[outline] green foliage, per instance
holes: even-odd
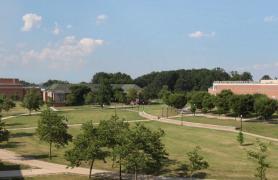
[[[156,98],[163,86],[167,86],[170,91],[180,92],[184,92],[184,91],[188,92],[193,90],[198,91],[200,90],[205,91],[209,88],[214,81],[231,80],[231,76],[221,68],[216,68],[211,70],[207,69],[201,69],[181,70],[171,71],[153,72],[139,77],[134,80],[135,84],[141,87],[148,87],[149,93],[155,96],[151,98]]]
[[[6,129],[5,128],[5,124],[6,123],[2,122],[2,118],[0,114],[0,143],[4,141],[8,141],[9,137],[9,135],[10,135],[8,130]]]
[[[239,131],[237,138],[237,141],[241,144],[239,145],[243,145],[244,141],[244,136],[242,132],[243,131]]]
[[[204,97],[209,95],[208,92],[200,91],[195,91],[193,92],[192,92],[189,94],[190,98],[189,96],[190,100],[190,104],[195,104],[196,108],[199,109],[203,109],[203,106],[202,105]]]
[[[104,141],[99,134],[99,132],[98,128],[94,127],[92,123],[89,122],[82,125],[81,132],[73,141],[73,147],[69,150],[65,152],[65,159],[70,162],[69,166],[72,167],[78,167],[80,166],[82,162],[90,163],[90,168],[89,179],[91,176],[91,174],[95,159],[96,160],[103,160],[105,163],[105,159],[108,155],[108,152],[105,150],[104,145],[105,145]]]
[[[268,75],[263,75],[261,78],[261,80],[272,80],[272,78]]]
[[[96,98],[98,103],[102,108],[105,105],[109,105],[111,101],[112,94],[113,92],[112,93],[112,88],[108,80],[102,80],[99,85],[99,87],[97,91],[97,96]]]
[[[231,74],[231,79],[229,80],[236,81],[252,81],[253,79],[251,73],[247,72],[242,72],[244,73],[240,74],[236,71],[232,71]]]
[[[40,140],[49,143],[49,157],[51,160],[52,154],[52,144],[53,144],[57,147],[63,146],[67,145],[70,140],[71,142],[72,137],[71,135],[67,133],[68,127],[66,123],[67,119],[63,116],[58,115],[56,112],[52,111],[48,109],[42,112],[40,120],[38,122],[37,134],[38,134]]]
[[[248,151],[248,157],[254,160],[257,164],[256,173],[254,174],[256,178],[260,179],[261,180],[267,180],[266,174],[267,168],[271,167],[269,162],[267,162],[268,153],[267,155],[268,147],[265,143],[258,141],[257,139],[257,142],[258,146],[256,151]]]
[[[133,82],[132,78],[128,75],[124,73],[119,72],[115,73],[111,73],[99,72],[94,75],[92,79],[92,83],[96,84],[100,84],[102,82],[100,81],[106,80],[111,84],[131,84]]]
[[[127,101],[126,93],[120,88],[116,88],[116,90],[115,88],[113,92],[114,100],[115,102],[124,103],[128,102]]]
[[[29,114],[31,114],[31,111],[34,110],[36,111],[40,109],[40,107],[42,104],[42,98],[40,92],[39,92],[35,89],[30,89],[30,91],[29,89],[23,99],[22,106],[27,109],[29,110]]]
[[[67,95],[66,101],[67,105],[84,105],[85,103],[85,95],[89,93],[90,91],[91,93],[91,89],[87,86],[83,84],[78,84],[80,85],[72,85],[70,88],[71,93]]]
[[[215,106],[216,97],[214,95],[206,94],[203,98],[202,104],[203,110],[202,108],[203,112],[207,112],[212,110]]]
[[[238,116],[242,115],[244,117],[254,111],[254,103],[255,101],[254,96],[250,95],[232,95],[230,99],[230,107],[233,112]]]
[[[202,155],[200,155],[200,150],[202,149],[198,146],[196,146],[193,150],[193,151],[187,153],[188,159],[189,157],[189,162],[190,162],[188,166],[188,170],[190,171],[190,176],[192,177],[196,171],[203,170],[203,169],[207,169],[209,166],[208,162],[206,161]]]
[[[138,93],[136,89],[132,88],[128,90],[127,95],[127,100],[128,102],[135,101],[136,101],[136,100],[138,97]]]
[[[69,82],[68,81],[56,80],[51,80],[51,79],[47,81],[42,84],[43,87],[49,87],[54,84],[69,84]]]
[[[217,110],[219,114],[226,113],[230,110],[230,102],[231,98],[233,95],[233,93],[229,90],[223,90],[221,93],[217,94],[216,99],[216,104]]]
[[[123,120],[119,120],[118,116],[112,116],[110,120],[101,121],[98,127],[99,134],[100,138],[109,149],[111,149],[111,153],[113,162],[113,166],[114,166],[116,162],[119,166],[120,175],[120,179],[121,179],[122,165],[122,161],[125,157],[127,149],[126,146],[128,139],[129,124]]]
[[[164,163],[167,159],[167,155],[164,144],[161,142],[161,138],[164,134],[164,131],[161,130],[157,131],[152,131],[148,128],[141,124],[137,123],[129,132],[128,136],[128,140],[126,146],[126,154],[123,160],[123,164],[125,168],[129,172],[134,172],[136,177],[138,172],[147,173],[158,173],[162,168],[165,163]]]
[[[184,94],[176,93],[172,93],[174,94],[170,94],[168,98],[168,105],[173,107],[179,109],[183,108],[187,103],[187,100],[185,95]]]
[[[190,110],[194,115],[194,117],[197,109],[197,108],[195,104],[190,104]]]
[[[90,105],[90,104],[94,104],[96,101],[96,95],[94,93],[90,92],[86,94],[85,94],[84,98],[85,100],[85,104]]]
[[[270,119],[275,111],[277,110],[278,105],[276,100],[270,99],[265,96],[258,96],[255,99],[254,109],[257,114],[265,120]]]
[[[0,111],[1,113],[3,109],[5,111],[7,112],[11,109],[15,107],[16,105],[11,99],[6,97],[7,96],[0,96]]]

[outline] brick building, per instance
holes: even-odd
[[[18,80],[20,79],[4,78],[0,78],[0,95],[2,95],[11,98],[15,98],[19,100],[22,99],[28,90],[28,89],[33,88],[37,89],[40,93],[40,88],[34,87],[27,87],[23,86],[23,84]]]
[[[264,94],[268,96],[269,98],[278,99],[278,80],[261,80],[260,82],[248,81],[216,81],[214,82],[212,87],[208,89],[208,92],[215,95],[219,93],[224,90],[230,90],[235,94]]]

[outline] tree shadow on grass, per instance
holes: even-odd
[[[6,123],[5,126],[7,127],[16,126],[23,125],[23,123]]]
[[[21,170],[21,169],[20,165],[12,164],[6,164],[5,162],[5,164],[2,162],[0,162],[0,171],[16,170]]]
[[[49,158],[49,155],[47,154],[37,154],[33,155],[23,155],[21,156],[27,159],[45,159]],[[52,158],[58,157],[56,155],[52,155]]]
[[[19,133],[11,133],[10,137],[13,138],[27,137],[33,136],[35,133],[21,132],[17,132]]]
[[[242,146],[251,146],[255,144],[253,143],[246,143],[242,144]]]
[[[8,143],[4,143],[0,144],[0,148],[15,148],[21,145],[23,143],[19,142],[6,142]]]

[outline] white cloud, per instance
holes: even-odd
[[[272,69],[275,68],[275,70],[278,66],[278,62],[273,62],[275,63],[271,63],[257,64],[253,65],[253,69],[260,70]]]
[[[214,37],[216,33],[215,32],[205,33],[201,31],[197,31],[190,33],[187,35],[191,38],[195,38],[199,39],[205,37]]]
[[[109,17],[105,14],[101,14],[97,16],[96,19],[96,24],[100,24],[105,23],[108,18]]]
[[[26,32],[31,30],[34,27],[39,27],[42,20],[42,17],[36,14],[30,13],[26,14],[22,17],[22,19],[24,24],[22,28],[21,29],[21,30]]]
[[[273,22],[278,21],[278,17],[274,16],[267,16],[265,17],[264,18],[264,22],[268,23],[272,23]]]
[[[61,68],[62,70],[75,68],[82,66],[86,62],[86,58],[93,52],[95,48],[104,44],[104,41],[95,39],[87,38],[83,38],[78,40],[75,36],[66,36],[62,42],[55,45],[51,45],[38,51],[32,49],[22,54],[22,59],[24,64],[42,63],[46,64],[49,68]]]
[[[58,25],[58,23],[55,23],[55,25],[52,31],[53,34],[56,35],[60,34],[61,31]]]

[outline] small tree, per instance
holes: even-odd
[[[175,94],[170,94],[168,98],[168,105],[169,105],[175,108],[180,109],[184,107],[187,103],[187,100],[185,95],[184,94],[180,94],[174,93]]]
[[[31,111],[34,110],[36,111],[39,110],[42,103],[41,95],[37,90],[33,89],[32,89],[28,91],[27,91],[26,95],[24,97],[22,104],[23,107],[29,110],[29,115],[31,115]]]
[[[5,129],[5,124],[6,123],[2,122],[2,118],[0,114],[0,143],[4,141],[8,141],[9,137],[9,131]]]
[[[91,178],[92,170],[95,160],[102,160],[104,161],[108,154],[108,152],[104,150],[104,142],[100,137],[98,131],[98,129],[88,122],[88,123],[83,124],[81,130],[83,131],[74,139],[73,144],[73,148],[65,152],[65,159],[70,162],[69,166],[74,167],[79,167],[83,161],[90,164],[90,167],[89,178]]]
[[[104,79],[104,80],[101,81],[98,88],[97,92],[96,96],[97,95],[96,99],[97,99],[98,104],[103,108],[104,105],[109,105],[111,101],[112,92],[112,88],[110,84],[109,85],[109,81]]]
[[[71,142],[72,137],[71,135],[67,133],[67,131],[68,127],[66,123],[67,119],[63,116],[58,115],[57,112],[52,111],[49,109],[46,110],[41,113],[41,118],[38,122],[37,134],[38,134],[40,140],[44,141],[48,143],[49,143],[49,159],[53,158],[52,157],[52,144],[54,144],[57,148],[63,146],[67,145],[70,140]]]
[[[204,160],[204,157],[200,155],[199,151],[202,149],[198,146],[196,146],[193,150],[193,151],[187,153],[187,155],[189,159],[190,163],[188,167],[188,168],[190,172],[190,177],[192,177],[196,171],[202,170],[203,169],[207,169],[209,166],[208,162]]]
[[[195,104],[190,104],[191,106],[190,105],[190,110],[194,115],[195,116],[197,108]]]
[[[128,90],[127,95],[127,100],[129,103],[133,101],[135,101],[138,96],[138,91],[136,89],[132,88]]]
[[[244,136],[242,132],[243,131],[239,131],[237,138],[237,141],[241,144],[239,145],[243,145],[244,141]]]
[[[267,168],[271,167],[270,166],[270,163],[266,160],[268,156],[267,154],[268,148],[268,146],[264,143],[263,143],[258,140],[257,139],[258,146],[257,151],[248,151],[248,157],[249,157],[254,160],[257,164],[256,173],[253,175],[257,178],[261,180],[267,180],[266,173]]]
[[[273,99],[269,99],[268,97],[263,96],[259,96],[255,99],[255,103],[254,107],[255,111],[259,116],[265,120],[270,119],[275,111],[277,110],[278,105],[277,101]]]
[[[9,98],[4,98],[4,100],[2,106],[3,110],[5,110],[7,112],[11,109],[15,107],[17,105]]]

